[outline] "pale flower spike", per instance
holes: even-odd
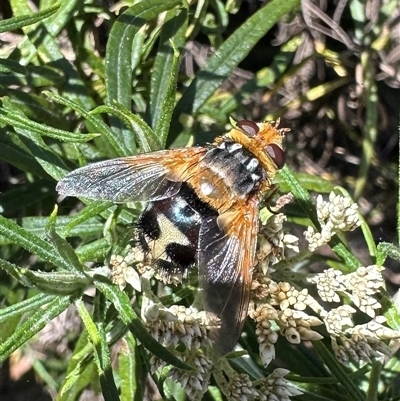
[[[352,202],[349,198],[344,197],[331,192],[329,196],[329,202],[324,201],[322,195],[318,195],[316,208],[318,220],[321,226],[321,232],[316,231],[313,227],[309,226],[304,233],[305,238],[309,244],[309,249],[312,253],[319,247],[327,244],[335,234],[339,232],[352,231],[361,225],[361,221],[358,215],[358,208],[357,204]]]

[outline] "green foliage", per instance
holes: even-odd
[[[125,293],[112,283],[105,268],[111,249],[116,250],[115,239],[126,234],[140,208],[122,209],[107,203],[70,199],[63,200],[57,209],[56,182],[73,169],[93,161],[162,149],[168,146],[207,142],[215,135],[226,131],[230,117],[262,119],[268,115],[264,109],[258,114],[246,105],[257,90],[277,94],[302,66],[293,64],[294,55],[302,40],[301,35],[295,35],[279,46],[260,45],[275,24],[293,21],[300,12],[300,0],[272,0],[239,22],[235,19],[242,3],[237,0],[220,1],[149,0],[117,3],[112,10],[91,1],[42,1],[38,12],[28,12],[25,0],[10,0],[12,15],[0,21],[0,32],[14,32],[19,45],[0,48],[0,160],[14,180],[4,180],[5,191],[0,194],[0,297],[2,305],[0,312],[0,362],[4,362],[16,350],[28,354],[33,340],[48,323],[74,305],[84,327],[68,334],[73,350],[61,367],[54,368],[50,357],[33,367],[44,383],[58,394],[56,400],[78,400],[85,389],[101,392],[105,400],[143,400],[149,371],[163,399],[188,399],[166,375],[150,372],[151,354],[186,373],[194,368],[157,342],[148,332],[140,316],[140,294],[129,288]],[[318,357],[307,348],[278,343],[277,355],[292,372],[289,377],[304,393],[298,400],[352,400],[399,399],[395,384],[400,365],[398,359],[392,358],[384,375],[376,363],[362,369],[356,364],[345,367],[338,363],[327,344],[315,341]],[[379,42],[379,34],[386,35],[385,20],[379,22],[379,30],[370,29],[367,39],[362,30],[368,22],[361,2],[351,1],[349,16],[353,19],[355,40],[364,41],[359,63],[365,74],[365,125],[354,142],[361,145],[361,166],[353,182],[354,196],[360,198],[368,186],[368,173],[375,163],[374,149],[378,134],[377,68],[369,52],[376,54],[386,46]],[[288,219],[298,225],[320,227],[315,206],[308,191],[327,194],[336,187],[333,181],[308,172],[294,173],[286,166],[278,178],[281,193],[292,192],[295,202],[288,207]],[[317,103],[349,84],[351,75],[348,71],[331,82],[321,83],[269,113],[268,118],[274,119],[298,112],[304,103]],[[253,381],[259,380],[272,372],[272,365],[266,369],[260,361],[253,327],[249,323],[243,345],[249,356],[231,354],[229,369],[248,374]],[[320,260],[339,265],[342,271],[354,272],[361,264],[343,236],[335,235],[329,243],[337,259],[322,255]],[[377,246],[368,223],[364,220],[362,230],[369,260],[381,266],[387,258],[399,260],[399,248],[386,241]],[[190,59],[188,49],[197,40],[212,44],[215,49],[190,77],[181,68],[183,58]],[[237,91],[225,83],[251,54],[261,55],[262,64]],[[169,294],[164,294],[165,305],[193,300],[193,291],[189,284],[180,289],[168,287]],[[324,48],[314,55],[337,71],[348,68],[332,50]],[[400,329],[400,319],[387,294],[383,294],[386,316],[392,329]],[[223,386],[217,377],[204,397],[209,400],[225,400]],[[304,270],[316,259],[308,252],[302,252],[294,264]],[[109,348],[119,343],[118,364],[113,359]],[[394,1],[386,1],[382,14],[389,17]],[[327,105],[325,115],[336,121],[335,109]],[[287,152],[292,155],[298,150],[295,146]],[[349,129],[348,141],[356,134]],[[134,294],[137,298],[133,305],[130,299]]]

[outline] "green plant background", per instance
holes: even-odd
[[[398,161],[399,59],[395,50],[400,45],[398,0],[371,2],[356,1],[317,3],[295,0],[274,0],[270,2],[205,0],[186,2],[182,0],[127,1],[110,5],[89,0],[41,1],[37,9],[23,0],[8,0],[0,4],[0,97],[0,208],[0,302],[0,357],[9,386],[34,399],[76,400],[90,387],[93,399],[140,400],[150,396],[146,384],[150,359],[144,348],[173,365],[183,368],[188,367],[156,342],[144,329],[136,308],[132,308],[128,294],[119,290],[100,274],[86,275],[87,267],[102,266],[115,240],[132,222],[140,210],[117,209],[109,204],[65,199],[54,209],[58,201],[55,185],[68,171],[93,161],[159,149],[207,142],[228,129],[230,117],[260,120],[281,118],[284,126],[292,128],[286,139],[287,165],[278,178],[281,193],[293,192],[296,202],[286,209],[295,234],[317,220],[309,192],[327,193],[340,184],[358,201],[365,220],[363,229],[349,238],[334,238],[330,245],[341,260],[340,269],[351,272],[361,264],[388,262],[389,289],[395,291],[399,273],[398,228]],[[327,342],[316,345],[314,350],[277,343],[277,363],[293,372],[289,377],[305,391],[299,400],[399,400],[399,361],[395,356],[383,367],[378,364],[345,368],[333,359]],[[55,327],[56,335],[43,347],[38,332],[73,304],[79,313],[68,327]],[[232,358],[233,367],[255,379],[266,371],[253,355],[258,372],[243,358]],[[161,379],[155,383],[163,399],[186,399],[182,391],[167,388]],[[301,265],[304,271],[323,265],[324,255],[309,255]],[[12,384],[11,369],[16,371],[26,357],[31,367]],[[205,394],[205,399],[225,399],[216,385]],[[391,328],[399,328],[398,314],[388,306]],[[124,351],[112,354],[109,348],[124,336]]]

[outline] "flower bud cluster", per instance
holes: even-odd
[[[180,384],[190,398],[197,399],[201,399],[202,395],[207,391],[209,385],[212,366],[211,361],[201,353],[196,353],[182,359],[190,366],[194,367],[194,371],[184,371],[174,367],[172,367],[168,373],[168,376],[175,382]]]
[[[290,401],[292,397],[302,395],[303,393],[284,378],[289,372],[287,369],[279,368],[274,370],[272,374],[261,380],[257,384],[257,389],[259,394],[257,400],[262,401]]]
[[[278,319],[278,313],[276,309],[270,305],[266,304],[261,304],[252,312],[251,316],[256,323],[256,331],[255,331],[259,345],[259,352],[262,362],[264,366],[268,366],[271,361],[275,358],[275,347],[274,345],[278,339],[278,333],[272,329],[272,322]]]
[[[133,266],[137,267],[139,264],[143,264],[144,258],[144,254],[141,250],[137,248],[133,248],[129,247],[129,252],[127,252],[125,256],[112,254],[109,262],[112,272],[112,279],[113,283],[117,285],[122,290],[125,288],[127,283],[131,285],[136,291],[141,292],[141,287],[140,278],[138,272]]]
[[[332,339],[332,345],[336,356],[339,361],[345,365],[349,364],[350,358],[356,362],[363,361],[371,364],[371,358],[376,358],[382,362],[384,358],[392,356],[392,350],[383,340],[391,340],[400,338],[400,330],[393,330],[388,327],[383,325],[386,321],[385,316],[378,316],[366,324],[354,326],[346,330],[339,336]]]
[[[252,382],[247,374],[237,374],[230,378],[229,386],[228,387],[227,392],[230,400],[235,401],[241,401],[254,400],[258,399],[258,393],[254,387]]]
[[[308,294],[306,289],[299,291],[287,283],[275,283],[271,281],[270,286],[270,303],[260,304],[251,312],[251,317],[256,321],[256,333],[259,344],[259,348],[260,356],[264,365],[267,366],[275,356],[275,349],[274,344],[276,343],[278,336],[277,332],[272,329],[272,322],[276,322],[280,329],[282,335],[286,337],[289,342],[297,344],[301,341],[314,340],[319,340],[323,337],[318,333],[312,330],[313,327],[324,323],[319,319],[309,315],[302,311],[309,304],[314,302]],[[280,310],[277,310],[272,304],[279,306]]]
[[[351,231],[361,225],[361,222],[358,215],[358,206],[349,199],[331,192],[329,196],[329,202],[324,202],[322,195],[317,196],[317,203],[316,207],[318,220],[321,226],[321,232],[316,231],[313,227],[309,226],[304,233],[305,238],[309,244],[309,249],[312,253],[319,247],[327,244],[337,232]]]
[[[173,305],[169,309],[160,303],[155,302],[151,299],[147,298],[142,301],[142,310],[141,312],[142,318],[152,336],[165,347],[171,347],[176,348],[179,343],[184,344],[188,350],[195,350],[209,344],[208,340],[207,331],[205,324],[206,318],[204,312],[198,312],[193,309],[180,305],[181,306]]]
[[[223,385],[217,380],[223,390],[224,394],[229,400],[236,401],[291,401],[291,397],[303,394],[301,391],[296,388],[288,381],[283,377],[289,373],[287,369],[278,368],[273,371],[270,375],[259,380],[251,381],[248,375],[243,373],[239,374],[231,370],[229,375],[226,371],[224,376],[230,378],[226,381],[224,381]]]
[[[346,290],[345,281],[345,277],[341,271],[331,268],[325,270],[322,272],[308,278],[307,281],[311,283],[316,284],[319,295],[323,301],[328,302],[340,302],[340,297],[338,292]]]
[[[284,234],[283,225],[287,218],[283,213],[270,215],[263,225],[262,225],[259,237],[259,245],[256,259],[261,266],[262,273],[266,274],[267,272],[268,266],[276,263],[283,259],[284,259],[284,251],[286,247],[296,252],[299,252],[298,243],[298,239],[296,236],[289,234]]]
[[[357,308],[371,317],[374,317],[377,309],[381,308],[381,304],[373,297],[384,287],[384,280],[381,273],[382,269],[375,265],[365,267],[361,266],[355,272],[344,275],[341,271],[330,268],[307,279],[310,283],[316,284],[318,293],[323,301],[330,302],[339,302],[341,299],[340,294],[344,294],[348,296]]]
[[[384,280],[378,265],[373,265],[366,267],[360,267],[353,273],[346,275],[346,286],[351,294],[351,299],[355,305],[363,312],[372,317],[376,315],[375,311],[381,308],[381,304],[373,297],[384,287]]]
[[[324,324],[321,320],[316,317],[307,315],[307,314],[301,311],[297,311],[292,309],[286,309],[279,313],[279,321],[278,323],[280,326],[282,334],[286,337],[287,340],[293,344],[298,344],[302,341],[311,341],[320,340],[324,337],[310,328]]]
[[[342,305],[338,307],[330,309],[324,318],[324,322],[328,333],[332,336],[340,336],[345,330],[354,325],[353,320],[353,314],[357,311],[349,305]]]
[[[400,338],[400,331],[392,329],[384,325],[386,318],[380,315],[376,315],[376,310],[382,306],[372,297],[383,287],[383,281],[378,266],[371,266],[367,267],[360,267],[356,272],[344,275],[338,271],[334,274],[330,272],[320,273],[325,287],[323,293],[333,292],[339,289],[349,297],[357,307],[374,319],[362,325],[354,325],[353,315],[356,313],[356,309],[350,305],[342,305],[321,313],[326,328],[331,337],[333,349],[338,360],[346,366],[349,362],[350,358],[356,362],[362,361],[371,362],[371,357],[380,358],[391,355],[391,351],[384,341]],[[320,281],[314,277],[311,281],[316,283],[319,291]],[[331,287],[326,277],[331,277]],[[332,300],[337,298],[329,296]],[[368,280],[369,272],[371,273]]]
[[[273,303],[279,305],[280,310],[284,310],[290,307],[292,307],[297,310],[305,310],[308,304],[312,301],[308,294],[308,290],[305,288],[299,291],[293,286],[287,282],[271,282],[270,286],[269,286],[271,298]]]

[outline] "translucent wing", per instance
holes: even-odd
[[[251,285],[251,272],[254,262],[258,228],[258,199],[254,197],[245,203],[236,205],[232,210],[219,216],[211,216],[205,219],[200,229],[199,250],[199,275],[204,294],[204,306],[210,317],[218,326],[210,332],[216,354],[223,355],[233,349],[240,336],[248,309]]]
[[[166,150],[129,157],[107,160],[89,165],[71,172],[58,183],[56,189],[60,194],[70,196],[80,196],[98,200],[108,200],[118,203],[134,201],[161,200],[170,197],[177,193],[181,186],[179,175],[196,165],[206,150],[200,147],[195,148],[185,148],[173,150]]]

